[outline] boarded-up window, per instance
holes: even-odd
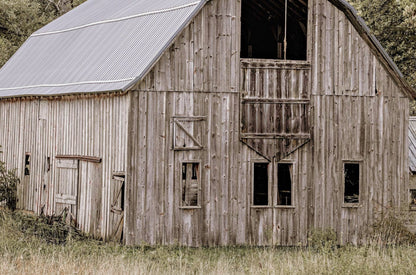
[[[285,1],[267,0],[242,0],[241,31],[241,58],[248,58],[284,59],[295,60],[306,60],[307,44],[307,27],[308,1],[290,0]]]
[[[190,163],[182,163],[181,180],[182,178],[182,207],[195,207],[199,206],[199,200],[200,178],[200,164],[196,162],[192,162]]]
[[[344,203],[359,203],[359,193],[360,187],[359,189],[360,181],[360,164],[358,163],[344,163]]]
[[[278,188],[277,205],[292,205],[292,164],[288,163],[279,163],[278,166]]]
[[[24,174],[25,176],[30,175],[30,157],[31,157],[30,153],[26,153],[25,155],[25,159]]]
[[[264,205],[268,205],[269,203],[269,191],[268,168],[269,164],[267,163],[254,163],[253,188],[253,205],[261,206]]]

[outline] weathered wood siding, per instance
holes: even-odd
[[[238,34],[240,30],[240,0],[216,0],[214,1],[209,1],[201,11],[177,38],[175,42],[162,56],[159,61],[140,84],[135,89],[150,91],[169,91],[222,92],[238,92],[239,86],[239,60],[240,52],[239,50],[240,38]]]
[[[209,2],[184,30],[147,75],[125,95],[114,94],[86,97],[62,97],[43,99],[0,100],[0,141],[5,152],[2,156],[11,168],[17,168],[22,179],[19,207],[39,212],[45,204],[46,213],[54,212],[56,155],[82,155],[102,158],[101,164],[78,162],[78,210],[82,211],[80,226],[93,233],[116,238],[120,236],[120,222],[124,222],[124,239],[127,244],[181,244],[193,246],[239,244],[264,245],[288,245],[307,244],[307,232],[314,228],[334,228],[342,243],[363,243],[369,225],[385,211],[407,205],[408,179],[407,146],[408,100],[377,53],[356,30],[346,16],[327,0],[309,0],[307,61],[291,62],[240,59],[240,0],[214,0]],[[274,165],[282,159],[293,164],[292,206],[277,206],[275,200],[264,207],[253,207],[253,163],[269,161]],[[360,204],[352,207],[343,203],[343,161],[360,162]],[[182,163],[199,163],[198,206],[182,206]],[[113,208],[121,208],[118,193],[122,187],[122,178],[115,183],[113,172],[118,176],[125,174],[125,211],[109,212]],[[30,176],[24,176],[25,153],[30,153]],[[271,196],[275,197],[277,174],[272,170]],[[74,195],[60,198],[66,203],[72,205]],[[98,212],[94,210],[94,205],[102,205]]]
[[[265,159],[239,141],[239,128],[238,117],[239,95],[234,93],[151,92],[140,91],[131,93],[131,111],[129,123],[128,178],[126,197],[126,244],[156,243],[171,244],[178,243],[191,246],[210,245],[245,244],[261,245],[274,243],[295,245],[299,243],[306,244],[307,222],[307,191],[308,179],[305,175],[309,156],[302,150],[291,156],[296,164],[297,177],[295,187],[295,207],[281,209],[271,206],[266,209],[252,208],[252,162]],[[173,132],[174,124],[171,117],[206,117],[202,140],[203,150],[173,150]],[[199,162],[201,171],[201,192],[199,208],[186,209],[181,206],[182,191],[180,187],[181,177],[181,163],[190,161]],[[197,129],[188,128],[190,133],[197,133]]]
[[[19,207],[25,209],[39,213],[42,209],[46,213],[51,215],[54,211],[54,198],[57,179],[55,178],[57,155],[81,155],[101,158],[102,162],[98,164],[80,161],[77,177],[73,182],[78,182],[79,195],[78,202],[79,225],[91,233],[107,237],[113,225],[107,222],[110,209],[110,183],[113,171],[125,171],[127,140],[127,110],[129,105],[128,96],[108,95],[81,97],[67,97],[17,100],[0,100],[0,143],[3,147],[4,152],[0,157],[7,162],[8,168],[17,168],[17,173],[22,180],[19,190]],[[30,170],[30,176],[24,176],[25,152],[31,153]],[[95,205],[99,205],[100,209],[90,209]]]
[[[364,233],[372,222],[388,209],[401,207],[407,199],[407,137],[408,101],[377,52],[369,46],[342,12],[326,0],[310,0],[308,24],[308,60],[304,62],[290,62],[263,60],[244,60],[239,58],[240,1],[217,0],[209,2],[184,31],[144,79],[133,88],[130,130],[127,202],[126,243],[178,243],[190,245],[225,244],[289,244],[306,243],[307,231],[313,228],[335,228],[341,243],[365,243]],[[274,161],[284,158],[294,164],[294,201],[292,207],[252,207],[252,162],[266,159]],[[204,146],[202,150],[173,150],[172,121],[177,116],[206,117]],[[181,161],[201,162],[202,176],[201,207],[193,210],[180,208],[180,177]],[[361,163],[360,203],[356,208],[343,205],[343,161],[356,161]]]
[[[311,38],[310,59],[312,67],[311,74],[311,103],[313,110],[313,167],[314,227],[335,229],[342,243],[350,242],[355,243],[365,242],[365,234],[369,225],[384,212],[392,208],[398,209],[407,205],[408,161],[407,130],[409,101],[371,49],[348,20],[345,15],[328,1],[316,0],[310,3],[311,14]],[[343,175],[343,160],[362,161],[362,180],[360,188],[360,207],[344,207],[342,179]]]

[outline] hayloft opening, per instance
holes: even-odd
[[[253,193],[253,205],[258,206],[263,206],[268,205],[268,168],[269,164],[267,163],[254,163],[254,172]]]
[[[281,59],[296,60],[306,60],[307,56],[307,28],[308,0],[242,0],[241,31],[241,58]]]
[[[199,163],[182,163],[182,207],[195,207],[199,205],[199,196],[200,180]]]
[[[344,203],[359,203],[359,195],[360,175],[360,167],[359,163],[344,163]]]
[[[278,190],[277,205],[292,205],[292,164],[284,163],[279,163],[278,166]]]

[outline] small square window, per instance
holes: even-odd
[[[278,166],[278,188],[277,205],[285,205],[289,206],[292,205],[292,164],[288,163],[279,163]]]
[[[344,163],[344,203],[351,204],[357,204],[359,203],[360,181],[360,164],[358,163]]]
[[[182,207],[195,207],[199,206],[199,200],[200,178],[200,173],[199,169],[200,165],[199,163],[182,163]]]
[[[268,197],[269,195],[268,189],[269,191],[268,182],[268,168],[269,164],[267,163],[254,163],[254,171],[253,194],[253,205],[258,206],[267,206],[269,203]]]

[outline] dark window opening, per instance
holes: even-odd
[[[254,176],[253,197],[253,205],[268,205],[268,163],[254,163]]]
[[[199,163],[183,163],[182,166],[182,206],[198,206],[199,200],[198,196],[199,194]]]
[[[359,191],[360,171],[360,165],[357,163],[345,163],[344,166],[344,203],[359,203]]]
[[[290,60],[306,60],[307,44],[307,26],[308,4],[308,0],[242,0],[241,30],[241,58],[287,59]]]
[[[412,208],[416,208],[416,189],[412,189],[408,191],[410,191],[410,207]]]
[[[24,174],[25,176],[30,175],[30,155],[31,154],[27,153],[26,152],[25,159]]]
[[[292,164],[279,163],[278,166],[278,190],[277,205],[292,205]]]

